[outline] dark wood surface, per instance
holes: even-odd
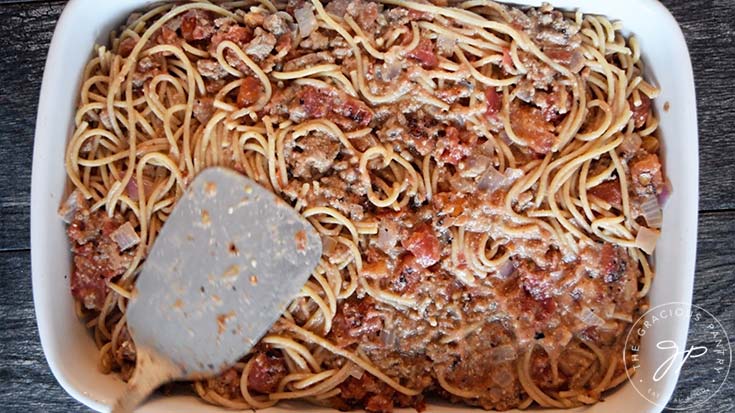
[[[65,1],[0,0],[0,133],[0,384],[0,412],[67,412],[88,411],[68,396],[56,382],[46,364],[38,338],[32,301],[29,242],[30,185],[33,139],[37,102],[46,54],[55,23],[64,7]],[[733,112],[735,98],[735,0],[663,0],[681,25],[687,39],[694,67],[698,102],[700,153],[700,208],[698,258],[693,301],[718,317],[729,332],[731,342],[735,341],[735,295],[732,290],[735,283],[735,194],[735,118]],[[735,372],[719,393],[697,411],[718,412],[735,412]],[[689,369],[685,365],[676,393],[684,393],[697,387],[697,383],[708,378],[708,372]]]

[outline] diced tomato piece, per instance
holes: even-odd
[[[619,179],[604,182],[588,190],[588,193],[603,200],[614,207],[620,209],[622,205],[622,197]]]
[[[259,353],[253,358],[248,378],[248,388],[255,391],[266,394],[276,391],[278,383],[287,375],[287,367],[283,358],[278,356],[273,355],[266,353]]]
[[[306,117],[311,119],[328,117],[330,113],[337,115],[333,121],[342,127],[349,129],[354,129],[355,125],[365,127],[372,121],[373,113],[369,107],[362,102],[349,96],[337,94],[333,91],[326,89],[319,89],[309,86],[301,89],[298,95],[300,103],[304,110]]]
[[[550,58],[556,62],[568,68],[573,72],[579,72],[584,66],[584,58],[581,52],[577,49],[571,49],[560,47],[544,47],[544,53]]]
[[[553,285],[548,279],[548,272],[538,268],[534,263],[523,262],[517,269],[519,275],[521,291],[520,300],[521,309],[525,312],[532,314],[535,321],[541,323],[547,320],[557,307],[553,297]]]
[[[538,108],[515,100],[511,106],[510,120],[514,133],[531,149],[537,153],[541,154],[545,154],[551,151],[554,141],[554,136],[553,132],[555,128],[553,124],[545,119],[542,111]]]
[[[193,40],[193,33],[196,26],[196,18],[194,14],[187,13],[182,17],[181,28],[182,36],[187,40]]]
[[[438,60],[435,52],[433,43],[428,39],[422,39],[419,43],[416,48],[408,52],[408,57],[418,60],[422,67],[426,69],[430,69],[436,67],[438,63]]]
[[[407,16],[409,20],[413,21],[425,19],[423,20],[429,20],[432,16],[428,13],[423,12],[413,9],[408,9],[408,13]]]
[[[362,269],[360,272],[360,276],[371,279],[382,279],[388,277],[389,273],[386,261],[384,259],[379,261],[373,262],[369,262],[363,263]]]
[[[67,229],[67,233],[72,243],[74,267],[71,276],[71,285],[72,295],[88,308],[100,309],[104,302],[107,289],[106,280],[121,274],[127,269],[132,258],[130,252],[121,252],[117,243],[111,238],[111,234],[125,222],[119,215],[111,218],[102,210],[91,214],[76,214],[72,222]]]
[[[340,304],[337,313],[333,319],[332,328],[330,335],[338,345],[344,347],[359,342],[363,337],[367,338],[379,332],[383,326],[382,319],[379,312],[375,308],[373,301],[369,297],[361,300],[355,299],[349,299]]]
[[[158,43],[162,44],[177,45],[180,40],[178,36],[175,31],[165,26],[161,28],[161,33],[158,38]]]
[[[393,411],[393,402],[392,398],[386,395],[382,394],[375,394],[370,396],[366,399],[365,406],[365,410],[368,412],[389,412]]]
[[[307,86],[301,90],[299,97],[307,117],[312,118],[322,118],[326,116],[330,109],[330,100],[328,96],[312,86]]]
[[[651,106],[651,101],[649,97],[642,93],[639,93],[641,103],[639,106],[635,106],[632,96],[629,101],[631,109],[633,113],[632,118],[634,122],[636,128],[641,128],[646,125],[648,118]]]
[[[128,37],[121,41],[118,47],[118,54],[124,58],[128,57],[137,44],[137,40],[130,37]]]
[[[508,71],[512,70],[514,66],[511,55],[510,54],[510,50],[507,48],[503,48],[503,50],[502,67],[507,71]]]
[[[543,97],[543,108],[541,112],[545,120],[553,125],[558,125],[563,120],[567,113],[565,106],[572,100],[568,91],[563,88],[557,89],[552,93],[537,94],[537,97]]]
[[[101,309],[104,303],[107,287],[105,281],[104,273],[97,275],[97,262],[94,258],[93,247],[91,243],[79,248],[75,251],[74,262],[74,268],[71,277],[71,291],[74,298],[81,302],[88,308]]]
[[[446,128],[446,136],[441,140],[440,140],[437,148],[439,151],[439,160],[453,165],[456,165],[471,153],[471,149],[470,146],[462,142],[459,137],[459,131],[456,127],[450,126]]]
[[[219,31],[212,36],[209,48],[210,53],[214,54],[221,43],[228,40],[238,45],[243,46],[249,42],[252,38],[252,31],[250,28],[236,25],[228,27],[227,31]]]
[[[219,375],[212,378],[211,385],[212,390],[213,390],[220,395],[230,398],[238,397],[241,393],[240,388],[240,375],[235,368],[230,368]]]
[[[600,256],[600,268],[601,276],[605,282],[612,282],[618,280],[622,275],[625,270],[626,262],[620,257],[620,250],[616,247],[609,243],[605,243],[601,249]]]
[[[439,240],[429,224],[423,224],[416,228],[407,240],[402,242],[403,246],[415,256],[419,265],[426,268],[438,262],[441,256],[441,245]]]
[[[237,102],[238,106],[242,108],[250,106],[256,102],[261,94],[262,90],[260,81],[254,77],[250,76],[246,76],[243,80],[242,84],[241,84],[237,98]]]
[[[535,321],[540,322],[545,322],[556,309],[556,303],[553,298],[549,298],[537,299],[524,287],[521,298],[521,307],[524,311],[524,312],[532,314]]]
[[[372,113],[366,105],[360,101],[349,97],[342,106],[337,106],[332,109],[335,113],[339,114],[360,125],[361,126],[366,126],[372,121]]]
[[[489,87],[485,89],[485,95],[487,107],[486,111],[486,115],[490,118],[495,118],[500,111],[502,106],[502,100],[500,96],[494,87]]]
[[[536,300],[540,301],[550,297],[552,294],[552,286],[548,280],[548,273],[536,267],[535,264],[530,264],[523,262],[518,268],[520,278],[523,288]]]
[[[439,193],[432,197],[432,202],[434,209],[438,214],[456,217],[460,215],[464,212],[467,201],[464,197],[453,196],[451,193],[443,192],[444,193]]]
[[[660,194],[664,186],[664,182],[661,163],[657,155],[653,154],[648,154],[633,161],[630,167],[630,173],[636,192],[641,194],[646,192],[647,188],[653,188],[656,194]]]
[[[391,287],[395,292],[404,293],[413,290],[419,283],[425,270],[422,265],[418,262],[418,258],[412,254],[406,254],[400,258],[393,277],[391,281]]]
[[[181,25],[181,33],[185,40],[190,41],[204,40],[210,38],[214,32],[214,30],[212,18],[208,12],[200,10],[191,10],[183,15]]]
[[[292,46],[292,38],[290,33],[283,33],[277,40],[276,46],[275,47],[276,51],[280,53],[284,50],[286,50],[286,52],[290,51],[290,50]]]

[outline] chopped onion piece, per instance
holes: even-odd
[[[471,193],[475,190],[475,186],[473,181],[467,178],[463,178],[458,175],[454,175],[449,178],[450,185],[455,191],[460,192]]]
[[[505,176],[498,171],[493,167],[488,168],[478,182],[479,189],[484,190],[490,192],[494,192],[503,186],[505,182]]]
[[[578,317],[585,325],[590,326],[601,326],[605,324],[605,320],[600,317],[592,310],[588,307],[584,307],[578,316]]]
[[[652,229],[645,227],[640,227],[636,236],[635,242],[637,246],[648,254],[652,254],[655,248],[657,240],[660,234],[659,230]]]
[[[120,251],[124,251],[140,243],[140,238],[134,229],[130,222],[126,222],[126,223],[117,228],[115,231],[110,234],[110,238],[117,243]]]
[[[658,196],[659,205],[664,206],[670,197],[671,195],[672,190],[670,180],[669,182],[668,179],[664,182],[663,188],[662,188],[660,193]]]
[[[478,176],[488,169],[487,168],[491,166],[491,160],[489,157],[479,154],[475,154],[460,162],[458,166],[459,172],[462,177],[473,178]]]
[[[315,16],[313,12],[312,6],[309,4],[301,8],[295,10],[294,15],[298,24],[299,28],[300,35],[303,39],[307,37],[317,28],[317,21]]]
[[[355,364],[354,363],[350,369],[349,375],[358,380],[359,380],[363,377],[364,371],[362,368]]]
[[[512,261],[508,260],[498,269],[498,274],[500,277],[504,279],[508,277],[512,274],[515,269],[515,268]]]
[[[523,175],[523,171],[519,169],[507,168],[503,174],[493,167],[491,165],[480,178],[478,182],[478,188],[492,193],[500,189],[504,189],[510,186],[519,178]]]
[[[554,333],[556,344],[561,347],[565,346],[570,342],[573,337],[572,332],[568,329],[560,325]]]
[[[619,148],[625,156],[633,156],[640,147],[642,142],[641,138],[638,134],[634,133],[629,136],[625,138],[619,146]]]
[[[58,210],[58,213],[62,218],[65,223],[70,224],[74,216],[79,209],[84,207],[85,203],[84,197],[78,189],[75,189],[68,197]]]
[[[378,231],[377,246],[381,249],[387,253],[392,250],[398,240],[398,225],[394,221],[386,220],[382,220],[379,225]]]
[[[337,241],[333,238],[329,236],[322,235],[321,239],[322,243],[322,245],[323,255],[328,256],[329,256],[333,253],[337,246]]]
[[[134,179],[130,179],[126,187],[125,192],[130,199],[134,201],[138,201],[139,197],[137,179],[133,178]],[[143,181],[143,196],[145,197],[153,192],[154,184],[152,180],[144,176]]]
[[[396,338],[397,338],[392,329],[382,329],[380,332],[380,337],[382,341],[382,342],[386,347],[391,348],[395,346],[397,342]]]
[[[453,50],[456,43],[455,39],[449,36],[443,34],[439,34],[436,39],[436,47],[440,54],[452,54]]]
[[[618,325],[618,324],[616,321],[612,320],[608,321],[601,327],[600,326],[601,330],[614,331],[617,329]]]
[[[656,228],[660,228],[662,224],[662,220],[663,216],[661,207],[656,196],[650,195],[644,198],[641,204],[641,208],[643,216],[647,223],[649,227]]]
[[[480,146],[480,150],[484,153],[488,155],[491,155],[495,153],[495,146],[493,141],[489,139],[488,140],[481,144]]]
[[[512,383],[516,378],[514,375],[514,370],[505,368],[494,368],[489,370],[490,376],[494,383]]]
[[[508,344],[503,344],[491,349],[489,356],[493,363],[500,363],[515,360],[517,357],[517,353],[515,349],[512,345]]]
[[[604,318],[608,319],[612,318],[615,312],[615,308],[616,308],[615,304],[611,303],[610,304],[604,305],[603,304],[602,311]]]
[[[524,175],[523,170],[514,168],[507,168],[504,173],[509,185],[513,183],[518,179]]]
[[[391,81],[397,78],[401,74],[403,66],[402,62],[396,58],[391,56],[390,58],[386,57],[383,67],[382,73],[382,77],[384,81]]]

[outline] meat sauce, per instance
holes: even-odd
[[[608,352],[620,350],[604,338],[622,334],[625,324],[611,322],[612,311],[633,315],[639,302],[635,298],[640,270],[626,251],[605,242],[594,242],[574,256],[564,256],[543,228],[528,237],[513,237],[504,229],[517,224],[503,204],[513,171],[506,173],[507,182],[488,189],[478,177],[488,169],[481,161],[489,155],[474,132],[467,130],[460,116],[444,115],[410,97],[400,104],[373,106],[336,88],[274,81],[273,96],[259,115],[297,123],[326,118],[348,133],[370,128],[371,133],[350,140],[361,151],[378,142],[416,159],[430,155],[437,166],[438,183],[431,199],[414,199],[398,211],[373,206],[366,197],[370,184],[361,179],[356,166],[360,160],[333,136],[317,132],[298,139],[287,137],[283,145],[290,182],[282,191],[282,197],[308,207],[331,206],[354,221],[377,222],[379,235],[362,246],[363,267],[359,275],[377,287],[418,303],[413,308],[397,308],[368,296],[360,287],[355,295],[339,301],[328,339],[340,347],[365,354],[379,369],[408,387],[490,409],[508,409],[516,406],[525,398],[516,367],[517,359],[535,342],[547,351],[533,351],[531,376],[541,388],[555,390],[570,384],[581,366],[562,365],[558,382],[550,382],[549,356],[559,356],[574,335],[588,337]],[[298,46],[286,32],[287,22],[252,12],[244,14],[244,23],[217,19],[209,12],[194,10],[182,15],[179,27],[164,26],[152,41],[169,45],[184,40],[213,53],[223,41],[232,41],[268,71],[326,61],[350,69],[357,64],[350,48],[326,30],[315,31]],[[520,143],[511,145],[516,159],[536,160],[554,150],[556,128],[569,113],[569,90],[548,66],[521,50],[519,57],[528,70],[518,85],[517,97],[505,107],[500,88],[488,87],[480,92],[485,100],[482,115],[493,134],[505,135],[499,114],[507,108],[511,127]],[[88,310],[100,311],[108,291],[107,283],[124,273],[132,262],[133,250],[122,251],[109,235],[130,218],[89,209],[85,203],[75,211],[68,232],[75,258],[70,291]],[[575,72],[581,71],[581,45],[576,26],[558,12],[533,10],[527,14],[514,12],[514,25],[535,40],[551,59]],[[329,403],[340,409],[363,408],[370,412],[390,412],[396,407],[423,408],[423,395],[408,398],[368,373],[347,379]],[[434,20],[430,14],[385,7],[373,2],[338,0],[326,4],[328,12],[350,15],[368,33],[379,34],[388,24],[404,26],[409,34],[412,22]],[[664,192],[665,180],[658,155],[638,145],[626,156],[632,201]],[[281,354],[261,345],[249,359],[248,391],[263,394],[274,392],[289,370]],[[205,125],[214,112],[213,96],[232,76],[213,59],[200,59],[195,63],[212,95],[196,97],[193,122]],[[464,250],[453,247],[459,236],[451,227],[462,226],[464,243],[478,249],[482,238],[501,241],[494,258],[506,253],[509,258],[504,266],[477,277]],[[257,103],[265,91],[253,72],[234,54],[224,53],[228,63],[245,75],[231,97],[241,109]],[[431,70],[438,66],[442,48],[427,37],[405,55],[402,70]],[[622,205],[621,183],[615,177],[588,189],[588,194],[621,211]],[[210,381],[212,389],[224,397],[240,398],[240,372],[233,367]],[[640,103],[629,101],[635,128],[645,128],[651,113],[651,100],[641,94]],[[462,84],[449,82],[436,94],[446,102],[460,106],[467,95]],[[160,67],[153,58],[148,65],[136,66],[140,89]],[[478,395],[469,399],[454,396],[440,386],[439,377],[453,386]],[[577,316],[591,310],[606,323],[591,325]],[[117,53],[127,57],[137,44],[125,38]],[[506,49],[499,70],[509,70],[513,63]],[[377,83],[380,94],[398,87],[390,82]],[[304,2],[291,1],[287,10],[292,15]],[[376,75],[379,65],[368,59],[369,72]],[[133,346],[120,358],[135,359]],[[479,164],[477,176],[467,165]],[[137,186],[130,195],[137,199]],[[406,35],[400,42],[411,43]]]

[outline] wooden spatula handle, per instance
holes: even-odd
[[[161,385],[177,378],[181,377],[181,371],[168,360],[155,356],[155,353],[142,347],[137,349],[136,358],[136,369],[131,379],[128,383],[125,393],[119,397],[114,406],[111,413],[130,413]]]

